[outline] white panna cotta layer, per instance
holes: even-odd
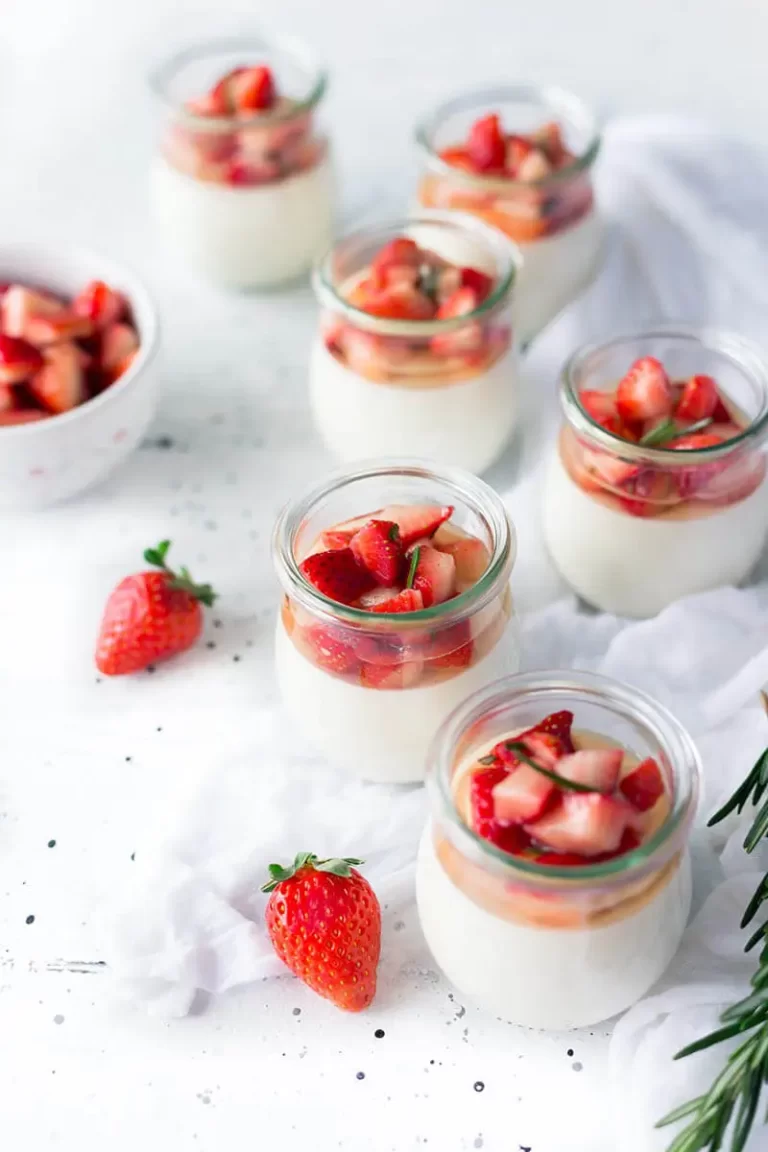
[[[708,515],[687,518],[643,518],[621,513],[585,493],[569,476],[558,451],[550,459],[544,490],[543,521],[544,540],[554,563],[567,583],[585,600],[603,611],[631,617],[652,617],[681,597],[744,580],[760,558],[768,529],[768,475],[751,496]]]
[[[277,677],[283,703],[291,719],[329,763],[368,781],[388,783],[418,782],[424,778],[428,748],[436,731],[448,714],[472,693],[502,677],[518,671],[520,662],[517,624],[512,617],[499,641],[483,658],[460,673],[442,681],[406,689],[373,689],[350,683],[315,666],[297,650],[278,617],[275,652]]]
[[[156,220],[162,235],[199,274],[218,285],[237,289],[262,288],[297,279],[304,274],[331,243],[333,216],[333,174],[328,154],[315,167],[274,183],[239,187],[195,179],[173,167],[160,155],[156,160],[152,175],[152,198]]]
[[[461,381],[423,387],[404,386],[369,380],[340,363],[318,338],[313,348],[310,370],[310,400],[316,426],[330,452],[342,462],[391,455],[426,457],[437,463],[460,467],[477,474],[483,472],[499,457],[513,430],[517,416],[519,383],[517,355],[513,346],[485,371]]]
[[[518,276],[514,302],[514,313],[517,334],[523,346],[536,336],[557,314],[589,284],[597,272],[602,260],[603,224],[597,211],[593,210],[580,221],[565,230],[529,243],[518,243],[523,256],[523,264]]]
[[[594,1024],[631,1007],[662,974],[677,950],[689,914],[691,897],[691,871],[687,854],[666,884],[635,912],[600,926],[568,929],[527,925],[502,919],[474,903],[450,881],[434,850],[431,825],[427,827],[421,842],[417,866],[416,891],[420,921],[428,945],[439,967],[463,995],[500,1018],[529,1027],[562,1030]]]

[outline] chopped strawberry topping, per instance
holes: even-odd
[[[358,562],[368,570],[378,584],[386,586],[393,585],[401,578],[404,561],[404,552],[399,533],[398,525],[394,522],[374,519],[354,535],[351,542],[351,548]]]
[[[569,163],[572,158],[568,152],[563,141],[561,129],[557,122],[548,122],[534,132],[531,137],[532,142],[544,152],[550,162],[556,166],[561,166],[564,161]]]
[[[273,76],[269,68],[265,66],[258,66],[237,70],[230,80],[230,86],[231,99],[236,111],[246,113],[268,109],[274,104],[276,97],[276,90]]]
[[[437,312],[437,319],[444,319],[455,318],[469,314],[476,310],[479,304],[478,293],[472,287],[462,287],[451,295],[445,302],[441,304]]]
[[[384,246],[376,255],[370,265],[370,274],[373,281],[381,288],[387,283],[389,273],[393,268],[408,267],[417,269],[422,259],[421,250],[415,241],[407,237],[397,237]]]
[[[614,421],[618,414],[615,393],[596,390],[582,389],[579,394],[579,401],[582,407],[596,422],[604,426],[606,421]]]
[[[0,334],[0,384],[11,385],[20,383],[27,379],[43,366],[43,357],[37,348],[24,339]]]
[[[74,299],[72,307],[75,313],[91,321],[95,327],[101,329],[122,319],[126,311],[126,303],[123,297],[101,280],[93,280]]]
[[[665,792],[665,786],[659,766],[653,758],[646,758],[620,782],[620,790],[624,796],[634,808],[640,811],[645,811],[653,807]]]
[[[425,607],[444,602],[455,595],[456,587],[456,577],[455,562],[452,556],[428,545],[420,545],[413,583],[413,587],[422,593]]]
[[[310,646],[315,662],[324,669],[342,675],[355,671],[358,667],[358,659],[353,645],[345,639],[343,633],[335,632],[331,629],[317,624],[305,630],[303,634],[306,643]]]
[[[452,556],[455,564],[455,572],[457,587],[461,590],[466,587],[472,586],[480,580],[486,571],[490,561],[489,551],[483,542],[476,537],[463,537],[458,540],[446,543],[434,543],[439,550]]]
[[[453,506],[421,505],[391,505],[381,510],[378,518],[388,521],[394,521],[398,526],[403,547],[406,548],[418,541],[433,536],[442,523],[448,520],[454,511]]]
[[[59,414],[69,411],[81,403],[85,397],[84,381],[80,350],[73,343],[61,343],[46,349],[44,356],[44,364],[29,382],[29,389],[43,407],[54,414]]]
[[[115,369],[136,352],[139,346],[138,338],[135,331],[130,325],[123,323],[112,323],[105,328],[101,336],[100,353],[101,366],[107,370]]]
[[[588,748],[566,755],[557,761],[556,770],[558,775],[570,781],[590,787],[598,791],[608,793],[614,791],[617,783],[623,759],[623,752],[618,748]]]
[[[373,580],[367,570],[359,565],[350,547],[311,554],[301,563],[300,569],[305,578],[325,596],[342,604],[351,604],[373,585]]]
[[[653,357],[643,357],[635,362],[618,386],[617,393],[617,407],[620,417],[629,423],[656,420],[670,414],[672,407],[672,393],[669,380],[661,363]]]
[[[412,687],[420,678],[423,668],[423,662],[419,660],[405,660],[396,665],[377,664],[364,662],[360,674],[361,682],[369,687],[380,689],[402,689]]]
[[[713,416],[719,399],[716,383],[712,377],[705,375],[694,375],[685,384],[677,404],[675,416],[681,421],[694,422]]]
[[[404,589],[396,595],[373,606],[371,610],[378,613],[395,613],[417,611],[423,609],[425,605],[421,592],[413,589]]]
[[[596,792],[569,792],[563,794],[560,805],[540,819],[526,826],[527,831],[534,841],[544,846],[558,851],[578,853],[588,858],[616,850],[619,846],[631,812],[627,804],[619,799]]]
[[[474,293],[478,303],[482,303],[490,293],[493,287],[494,282],[492,278],[483,272],[471,267],[464,267],[460,269],[460,287],[470,289]]]
[[[516,179],[526,182],[531,183],[546,179],[551,175],[553,168],[545,154],[540,150],[534,147],[520,162],[516,171]]]
[[[528,765],[523,763],[512,771],[493,788],[494,816],[499,823],[523,823],[536,819],[543,811],[550,797],[555,790],[555,783]]]
[[[320,542],[322,546],[322,550],[333,550],[348,547],[354,535],[346,531],[328,530],[321,533],[320,538]]]
[[[503,170],[506,158],[506,142],[501,128],[500,117],[496,114],[490,114],[476,121],[471,127],[467,143],[467,150],[470,157],[477,170],[484,171]]]
[[[503,740],[494,747],[493,754],[506,764],[516,766],[519,762],[514,752],[508,746],[512,741],[523,743],[533,758],[545,768],[552,768],[559,758],[574,751],[571,735],[573,713],[566,709],[552,714],[538,724],[514,737]]]
[[[505,851],[515,854],[525,850],[530,840],[520,826],[512,825],[505,827],[499,824],[495,817],[493,792],[495,788],[509,774],[501,767],[491,767],[477,771],[472,776],[470,790],[470,802],[472,814],[472,826],[477,834]]]

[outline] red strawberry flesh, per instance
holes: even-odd
[[[632,772],[627,774],[620,783],[620,791],[633,807],[639,811],[645,811],[653,807],[666,791],[661,771],[656,761],[652,758],[645,758]]]
[[[342,604],[351,604],[372,587],[374,582],[369,572],[359,565],[351,548],[342,548],[311,554],[300,565],[300,569],[306,580],[325,596]]]
[[[350,546],[358,562],[369,571],[377,584],[387,587],[396,584],[401,577],[404,563],[404,552],[399,533],[399,528],[395,522],[373,519],[352,537]]]
[[[422,505],[392,505],[383,508],[378,515],[381,520],[392,521],[398,525],[402,545],[406,549],[417,541],[433,536],[439,526],[450,518],[454,510],[452,506]]]
[[[568,792],[563,795],[560,805],[537,821],[527,825],[526,830],[535,842],[547,848],[565,852],[574,852],[586,857],[595,856],[616,850],[619,846],[631,812],[626,803],[613,797],[596,792]]]
[[[657,420],[670,414],[672,407],[672,392],[668,378],[662,364],[655,357],[643,357],[635,362],[617,387],[617,407],[620,418],[630,423]]]

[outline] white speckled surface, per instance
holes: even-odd
[[[163,395],[150,439],[113,479],[83,499],[29,520],[5,522],[0,581],[0,748],[0,1127],[14,1149],[127,1152],[136,1148],[234,1152],[264,1145],[286,1152],[411,1152],[415,1150],[510,1152],[612,1152],[604,1121],[605,1031],[548,1036],[511,1027],[458,1003],[430,966],[411,911],[386,933],[384,965],[402,969],[392,991],[363,1016],[346,1018],[286,978],[228,995],[189,1019],[163,1024],[110,1001],[103,972],[57,962],[96,961],[103,954],[109,907],[132,867],[131,856],[146,821],[147,798],[170,805],[191,748],[215,751],[217,733],[247,732],[251,700],[269,694],[274,588],[266,546],[274,513],[291,491],[328,466],[309,424],[303,382],[315,307],[307,289],[271,297],[220,297],[201,289],[165,263],[147,228],[143,187],[153,119],[143,85],[146,58],[169,42],[174,26],[212,28],[203,4],[148,0],[128,6],[86,0],[28,5],[13,1],[4,22],[0,95],[11,112],[0,124],[4,165],[0,219],[12,234],[70,235],[135,264],[160,302],[165,341]],[[388,6],[270,0],[263,15],[314,41],[333,66],[335,84],[328,107],[341,157],[347,215],[406,204],[410,127],[416,111],[457,85],[507,73],[559,80],[608,106],[668,108],[710,115],[758,136],[768,112],[762,53],[768,17],[748,0],[720,9],[712,0],[685,69],[678,67],[691,13],[682,1],[542,3],[524,11],[476,0],[470,38],[470,9],[454,0],[421,0],[419,28],[410,28],[412,8],[400,0]],[[224,594],[199,650],[173,667],[121,684],[98,683],[89,658],[104,595],[149,542],[172,534],[176,552]],[[710,62],[735,26],[744,30],[738,87]],[[515,472],[514,452],[490,479],[504,486]],[[626,68],[627,40],[635,59],[653,59],[653,68]],[[752,77],[753,100],[745,113],[741,94]],[[216,708],[205,705],[215,682]]]

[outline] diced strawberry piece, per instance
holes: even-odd
[[[361,595],[358,606],[362,609],[372,611],[376,610],[378,606],[394,600],[400,595],[400,590],[397,586],[389,587],[378,587],[378,586]]]
[[[443,162],[451,166],[470,172],[475,172],[475,165],[467,150],[461,147],[446,148],[440,152],[440,157]]]
[[[267,66],[257,66],[240,69],[230,77],[229,88],[230,98],[236,111],[245,113],[264,110],[272,106],[276,97],[276,91],[273,75]]]
[[[578,854],[569,852],[553,852],[542,853],[534,857],[536,863],[553,866],[564,867],[569,867],[576,866],[583,867],[586,863],[584,857]]]
[[[105,283],[99,280],[94,280],[87,285],[74,300],[72,306],[74,312],[89,319],[97,329],[101,329],[122,319],[126,311],[126,302],[123,296],[112,289]]]
[[[29,423],[49,418],[49,414],[35,409],[19,409],[11,411],[4,411],[0,412],[0,427]]]
[[[393,505],[382,509],[378,515],[381,520],[392,521],[398,525],[401,541],[405,549],[419,540],[431,537],[442,523],[448,520],[454,511],[453,506],[421,505]],[[340,529],[348,529],[348,524],[336,526]]]
[[[635,362],[619,384],[617,391],[617,407],[620,418],[630,423],[657,420],[670,414],[672,407],[672,392],[669,380],[661,363],[653,357],[643,357]]]
[[[373,606],[370,611],[381,613],[398,613],[418,611],[426,607],[420,591],[412,589],[405,589],[396,595]]]
[[[386,587],[396,584],[401,579],[404,560],[404,550],[400,539],[398,525],[394,522],[374,519],[353,536],[350,546],[357,560],[369,571],[377,583]]]
[[[474,656],[474,641],[470,638],[453,649],[444,651],[431,657],[430,666],[438,669],[465,668],[471,664]]]
[[[27,341],[21,338],[0,334],[0,384],[9,385],[21,383],[43,366],[43,358],[39,350]]]
[[[436,318],[441,319],[455,318],[471,314],[479,305],[478,293],[472,287],[463,287],[454,293],[439,307]]]
[[[491,292],[494,283],[493,278],[481,271],[472,267],[463,267],[459,270],[460,278],[460,286],[471,290],[475,295],[478,304],[483,302]]]
[[[29,318],[25,328],[26,338],[32,343],[40,347],[45,347],[62,342],[66,342],[90,336],[93,330],[93,323],[89,318],[79,315],[71,309],[62,308],[55,313],[44,315],[34,315]]]
[[[615,393],[597,390],[583,389],[579,392],[579,401],[582,407],[593,420],[604,426],[604,422],[613,420],[618,416]]]
[[[325,596],[342,604],[351,604],[372,586],[373,580],[370,574],[358,564],[351,547],[315,553],[307,557],[300,565],[300,569],[305,578]]]
[[[559,124],[555,122],[548,122],[532,134],[531,139],[534,144],[543,151],[549,160],[556,168],[569,156],[562,138],[562,134]]]
[[[322,546],[319,550],[333,550],[346,547],[350,544],[353,534],[344,531],[332,530],[328,530],[321,533],[319,542]]]
[[[653,807],[656,803],[665,793],[665,786],[661,771],[654,758],[646,758],[634,770],[623,778],[620,784],[620,791],[633,807],[639,811],[645,811]]]
[[[387,519],[387,517],[380,513],[375,512],[365,516],[353,518],[335,525],[328,531],[339,535],[343,534],[347,535],[348,540],[357,532],[366,526],[372,518]]]
[[[11,385],[0,383],[0,413],[8,412],[16,408],[16,393]]]
[[[724,441],[723,437],[714,432],[709,430],[698,433],[685,434],[668,443],[667,447],[677,450],[697,450],[721,445]]]
[[[457,587],[462,590],[472,586],[483,576],[488,567],[490,560],[490,554],[484,543],[476,537],[466,537],[446,544],[440,543],[435,545],[439,550],[452,556],[454,560]]]
[[[623,760],[623,751],[618,748],[586,748],[567,755],[558,760],[555,769],[558,775],[572,782],[588,786],[600,792],[609,793],[615,789]]]
[[[676,503],[679,495],[674,476],[670,473],[649,468],[640,470],[634,478],[624,483],[624,491],[629,495],[618,498],[622,509],[628,513],[640,517],[650,517],[666,510]]]
[[[441,603],[453,597],[456,591],[456,567],[453,557],[429,545],[421,545],[412,587],[422,593],[425,608]]]
[[[359,664],[354,645],[340,634],[327,627],[316,625],[302,631],[302,637],[311,650],[315,663],[326,670],[342,675],[357,671]]]
[[[44,408],[55,414],[64,413],[78,406],[86,397],[80,349],[70,343],[60,343],[47,348],[44,354],[44,364],[30,380],[28,386],[30,391]]]
[[[511,772],[493,788],[494,818],[501,823],[524,823],[534,820],[542,813],[556,786],[553,782],[530,766],[523,763]]]
[[[535,147],[519,162],[516,172],[516,178],[527,183],[533,183],[547,178],[553,171],[552,165],[544,153]]]
[[[612,487],[622,487],[629,481],[638,476],[641,470],[640,465],[626,461],[611,453],[598,450],[583,448],[583,460],[586,467],[596,474],[607,484]]]
[[[493,790],[508,774],[503,767],[482,768],[472,774],[470,788],[470,804],[472,816],[472,827],[477,834],[505,851],[516,854],[525,850],[530,840],[519,825],[500,826],[494,817],[494,808]]]
[[[29,322],[34,316],[52,315],[63,310],[64,306],[60,300],[50,294],[33,291],[19,284],[12,284],[3,295],[2,304],[2,316],[0,326],[7,335],[29,339],[27,328]]]
[[[105,328],[101,337],[99,356],[101,367],[106,370],[114,369],[120,365],[139,348],[139,341],[135,330],[131,325],[124,323],[112,323]]]
[[[733,415],[725,403],[722,397],[718,394],[718,400],[712,415],[713,423],[722,424],[732,423],[733,419]]]
[[[516,176],[520,165],[534,148],[534,146],[526,137],[513,134],[507,135],[505,157],[505,167],[511,176]]]
[[[500,119],[497,114],[491,114],[477,120],[471,127],[467,143],[467,151],[475,167],[480,171],[502,170],[505,164],[506,154],[506,142],[501,128]]]
[[[538,724],[514,737],[503,740],[494,747],[493,752],[498,759],[509,767],[517,766],[519,762],[513,750],[508,747],[509,743],[520,742],[524,744],[530,756],[543,767],[551,770],[560,758],[574,751],[571,735],[571,729],[574,714],[566,709],[552,714]]]
[[[622,800],[596,792],[586,793],[564,793],[558,807],[534,822],[526,825],[526,830],[536,842],[557,851],[578,853],[586,857],[592,857],[618,849],[631,812]]]
[[[383,287],[388,281],[388,273],[393,269],[403,267],[417,269],[422,260],[421,250],[414,240],[406,237],[396,237],[383,247],[372,260],[370,267],[370,277],[378,287]]]
[[[717,387],[713,378],[707,375],[694,375],[685,384],[678,402],[675,415],[681,421],[692,423],[712,416],[717,406],[719,398]]]
[[[413,286],[402,285],[380,288],[369,278],[356,285],[349,295],[349,304],[371,315],[386,319],[421,320],[434,318],[435,308],[433,301]]]
[[[423,661],[416,659],[408,659],[397,665],[363,663],[360,674],[361,683],[371,688],[400,690],[412,687],[417,683],[421,676],[423,669]]]
[[[440,334],[433,337],[430,343],[431,348],[439,355],[461,355],[476,351],[482,346],[483,336],[482,325],[478,322],[470,322],[455,331]],[[438,320],[451,319],[470,315],[479,307],[480,300],[475,290],[469,287],[462,287],[440,305],[435,315]]]

